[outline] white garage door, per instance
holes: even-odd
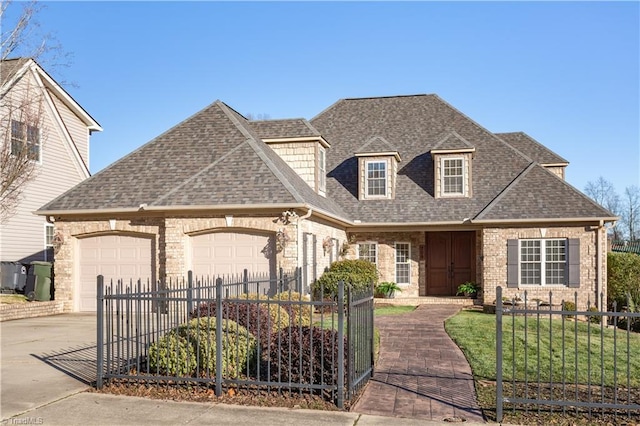
[[[191,238],[192,258],[192,266],[195,277],[209,277],[232,274],[241,274],[245,268],[252,274],[275,274],[275,253],[273,240],[267,236],[259,234],[239,232],[221,232],[195,236]]]
[[[128,236],[122,236],[111,235],[83,239],[79,240],[80,260],[79,311],[96,311],[96,284],[98,275],[104,275],[105,285],[112,280],[115,282],[120,279],[127,283],[141,279],[145,282],[152,276],[152,253],[151,239]]]

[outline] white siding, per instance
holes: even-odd
[[[1,225],[0,240],[0,261],[17,261],[44,260],[45,237],[44,230],[45,218],[33,214],[37,209],[82,181],[85,177],[63,135],[62,131],[54,119],[53,112],[45,102],[41,142],[42,146],[41,163],[37,165],[36,177],[28,183],[22,194],[22,200],[13,216]],[[24,87],[35,87],[35,80],[28,72],[13,90],[12,94],[19,96],[25,93]],[[2,111],[0,117],[7,117],[6,111]]]
[[[84,162],[88,168],[89,162],[89,133],[88,129],[78,116],[73,113],[61,100],[52,94],[55,106],[63,121],[65,126],[78,150]]]

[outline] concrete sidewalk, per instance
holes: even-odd
[[[356,425],[360,426],[375,425],[383,426],[392,423],[396,425],[450,425],[446,422],[433,422],[417,419],[391,418],[347,412],[298,409],[254,407],[212,403],[201,403],[166,401],[124,396],[118,396],[95,393],[82,392],[44,406],[29,411],[16,417],[3,421],[4,424],[85,425],[168,425],[191,424],[240,425],[280,426],[291,425],[319,426],[334,425]]]

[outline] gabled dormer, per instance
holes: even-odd
[[[322,196],[326,196],[326,151],[331,146],[306,119],[287,119],[283,120],[250,121],[250,123],[262,140],[266,143],[299,175],[306,181],[313,190]]]
[[[401,160],[399,153],[396,147],[380,136],[374,136],[355,152],[358,162],[359,200],[382,199],[391,199],[395,198],[396,177],[397,176],[398,164]]]
[[[435,198],[468,198],[472,196],[472,163],[475,151],[475,147],[453,130],[444,136],[431,150],[430,152],[434,162],[434,194]]]

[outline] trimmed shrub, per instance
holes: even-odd
[[[609,308],[613,308],[613,303],[616,301],[618,310],[627,305],[627,293],[640,292],[640,255],[629,253],[619,253],[609,252],[607,258],[607,301]]]
[[[257,304],[255,303],[243,303],[223,301],[223,318],[231,320],[248,329],[255,337],[261,341],[268,340],[271,334],[289,325],[289,317],[286,311],[279,308],[276,304],[270,305],[269,310],[266,303]],[[205,318],[210,317],[215,320],[217,310],[215,301],[207,303],[204,303],[191,313],[191,318]]]
[[[598,324],[601,323],[602,316],[594,315],[587,315],[587,320],[592,323]],[[599,312],[598,308],[594,306],[592,306],[587,309],[588,312]]]
[[[564,301],[562,305],[562,309],[565,311],[576,311],[576,305],[574,302],[568,301]],[[566,318],[574,318],[574,315],[572,314],[568,314],[567,313]]]
[[[337,384],[338,360],[338,344],[345,345],[345,354],[347,353],[346,340],[339,343],[337,331],[315,327],[307,327],[291,326],[273,335],[270,344],[262,347],[263,365],[262,369],[263,379],[286,383],[319,384]],[[346,361],[345,363],[345,376],[346,374]]]
[[[170,332],[151,345],[149,349],[149,365],[151,373],[157,373],[162,375],[175,376],[179,377],[192,375],[195,370],[197,365],[195,352],[190,342],[185,338],[174,333],[176,332]]]
[[[222,331],[222,370],[224,376],[237,377],[247,367],[255,361],[256,345],[255,337],[244,327],[231,320],[225,319],[222,323]],[[216,332],[217,334],[215,317],[195,318],[177,328],[177,333],[187,339],[197,354],[198,365],[202,374],[215,375],[216,363]]]
[[[268,311],[273,325],[272,332],[278,331],[290,325],[290,315],[288,311],[284,306],[277,303],[271,303],[263,302],[259,305]],[[266,295],[260,295],[256,293],[245,293],[238,296],[238,299],[245,300],[253,300],[268,301],[276,299],[274,298],[270,298]]]
[[[365,289],[373,283],[375,285],[378,281],[378,273],[375,265],[368,261],[360,259],[352,259],[333,262],[330,267],[318,280],[313,283],[313,293],[316,298],[333,296],[337,294],[339,281],[343,281],[354,290],[361,290]]]
[[[310,326],[311,324],[312,306],[307,304],[300,304],[293,303],[280,306],[288,312],[290,319],[290,324],[295,325]],[[283,292],[275,295],[274,298],[281,301],[304,302],[310,302],[310,297],[301,294],[297,292]]]

